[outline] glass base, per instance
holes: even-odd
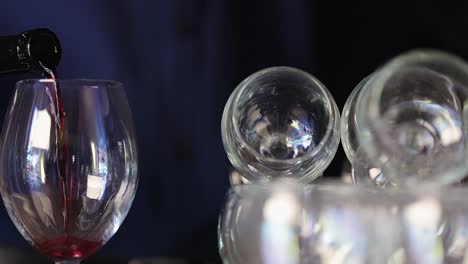
[[[80,260],[55,260],[54,263],[57,264],[78,264],[82,261]]]

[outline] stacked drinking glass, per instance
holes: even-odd
[[[468,65],[458,57],[436,50],[416,50],[401,55],[388,62],[367,77],[354,89],[344,107],[341,122],[337,107],[330,93],[322,83],[308,73],[288,67],[278,67],[262,70],[245,79],[233,92],[226,105],[222,121],[222,132],[226,153],[234,168],[232,183],[219,223],[219,249],[224,262],[248,264],[327,263],[468,263],[468,201],[468,192],[462,183],[468,172]],[[352,166],[351,173],[354,185],[337,182],[316,183],[333,158],[339,143],[339,130],[346,154]]]

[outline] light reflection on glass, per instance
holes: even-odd
[[[40,179],[42,184],[46,183],[46,174],[45,161],[46,163],[45,157],[44,155],[40,155],[40,159],[39,163],[40,169]]]
[[[441,132],[441,141],[443,145],[450,145],[460,141],[462,137],[462,132],[460,128],[461,127],[453,126],[449,126]]]
[[[248,184],[251,182],[244,177],[237,171],[236,170],[232,170],[229,175],[229,181],[231,185],[232,186],[244,184]]]
[[[91,141],[90,143],[90,147],[92,158],[92,165],[91,172],[94,174],[88,174],[86,196],[91,199],[98,200],[102,197],[107,182],[108,172],[108,163],[107,148],[104,143],[103,146],[98,147],[95,142]]]
[[[32,200],[34,204],[34,206],[43,224],[48,227],[56,225],[56,223],[54,219],[52,204],[49,197],[48,198],[45,194],[38,192],[33,192],[32,196],[34,196]]]
[[[381,176],[381,170],[378,168],[373,168],[369,169],[369,175],[372,180],[376,180],[376,179],[380,174]]]
[[[49,114],[46,109],[37,111],[37,108],[34,112],[34,115],[31,127],[30,136],[30,146],[48,151],[49,147],[51,130],[51,118]]]
[[[286,192],[282,193],[281,192],[276,194],[266,201],[263,211],[264,216],[265,220],[274,223],[294,224],[297,220],[298,213],[300,209],[300,205],[296,198],[292,195]]]
[[[108,158],[106,148],[101,149],[100,147],[98,154],[98,174],[102,177],[107,177],[108,175]]]
[[[92,175],[88,175],[87,186],[86,192],[86,196],[91,199],[95,199],[98,200],[102,196],[104,187],[104,182],[103,177],[96,176]]]
[[[92,157],[92,166],[91,170],[94,171],[96,171],[96,168],[98,168],[98,162],[97,153],[96,144],[92,141],[90,142],[90,146]]]
[[[297,223],[301,210],[299,202],[294,196],[286,192],[280,192],[275,194],[267,200],[263,209],[264,221],[261,227],[262,246],[261,247],[264,263],[279,264],[292,264],[299,263],[299,242],[297,238],[297,234],[298,230]]]
[[[352,212],[352,208],[340,208],[338,207],[324,208],[319,217],[318,222],[319,227],[316,227],[318,239],[315,251],[320,257],[321,263],[335,263],[339,264],[344,263],[362,263],[365,258],[366,242],[362,234],[365,233],[362,225],[359,221],[359,217],[354,214],[359,212]]]
[[[444,253],[443,242],[438,233],[441,223],[442,210],[440,202],[433,198],[423,198],[410,204],[404,209],[404,215],[408,246],[409,250],[409,257],[411,261],[419,263],[444,263]]]
[[[22,176],[26,178],[26,181],[37,187],[46,182],[46,170],[45,157],[49,154],[48,151],[50,147],[50,138],[52,126],[51,117],[47,110],[38,110],[36,107],[33,112],[32,123],[29,133],[28,149],[26,159],[26,173]]]

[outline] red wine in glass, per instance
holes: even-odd
[[[45,255],[57,259],[82,259],[87,257],[91,255],[100,248],[101,248],[102,244],[101,242],[95,242],[83,240],[72,236],[65,235],[56,239],[44,241],[41,241],[35,244],[35,248]]]

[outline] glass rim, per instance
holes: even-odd
[[[239,128],[236,124],[237,122],[234,117],[236,116],[237,110],[234,106],[239,100],[241,96],[241,90],[246,86],[248,82],[257,78],[263,74],[274,72],[280,70],[285,70],[291,72],[302,74],[307,78],[317,85],[321,92],[325,95],[325,99],[327,103],[327,109],[330,113],[330,117],[328,121],[326,131],[323,137],[314,149],[302,156],[290,159],[283,160],[279,160],[272,158],[260,156],[260,159],[267,162],[273,162],[286,165],[292,165],[310,158],[314,156],[322,150],[326,145],[335,127],[340,125],[338,120],[340,119],[337,107],[332,95],[323,83],[309,73],[299,69],[287,66],[275,66],[260,70],[250,75],[237,86],[235,90],[235,95],[233,95],[232,110],[232,121],[234,125],[233,130],[239,140],[249,152],[259,153],[249,145],[243,138]]]
[[[456,204],[467,204],[468,188],[461,186],[452,186],[428,184],[423,184],[416,186],[409,186],[396,188],[378,189],[374,187],[361,185],[347,184],[333,181],[328,183],[303,185],[292,182],[281,182],[270,184],[247,184],[232,186],[229,191],[230,196],[234,195],[242,198],[245,193],[254,195],[258,197],[258,195],[266,197],[274,193],[283,191],[287,193],[292,193],[299,196],[316,195],[320,196],[325,195],[333,200],[345,203],[352,203],[369,197],[367,204],[371,204],[388,203],[409,200],[414,200],[417,198],[433,198],[446,203],[452,202]]]
[[[449,60],[453,62],[456,66],[465,69],[468,73],[468,68],[462,59],[450,53],[434,49],[414,49],[406,52],[385,63],[369,80],[368,86],[370,84],[374,87],[370,91],[369,100],[365,100],[365,108],[368,109],[377,110],[380,102],[385,85],[390,77],[391,77],[403,66],[411,65],[411,64],[420,60],[428,61],[428,55],[429,55],[437,60],[441,60],[445,61]],[[374,120],[366,124],[370,127],[372,127],[382,131],[381,126],[384,122],[382,120],[380,111],[368,111],[368,116]]]
[[[33,78],[23,79],[16,82],[16,88],[25,88],[31,85],[42,83],[57,83],[61,84],[60,88],[64,88],[64,89],[72,87],[86,87],[88,86],[94,88],[104,87],[111,88],[118,88],[124,86],[122,82],[113,80],[101,79],[89,79],[85,78],[67,79],[55,79]]]

